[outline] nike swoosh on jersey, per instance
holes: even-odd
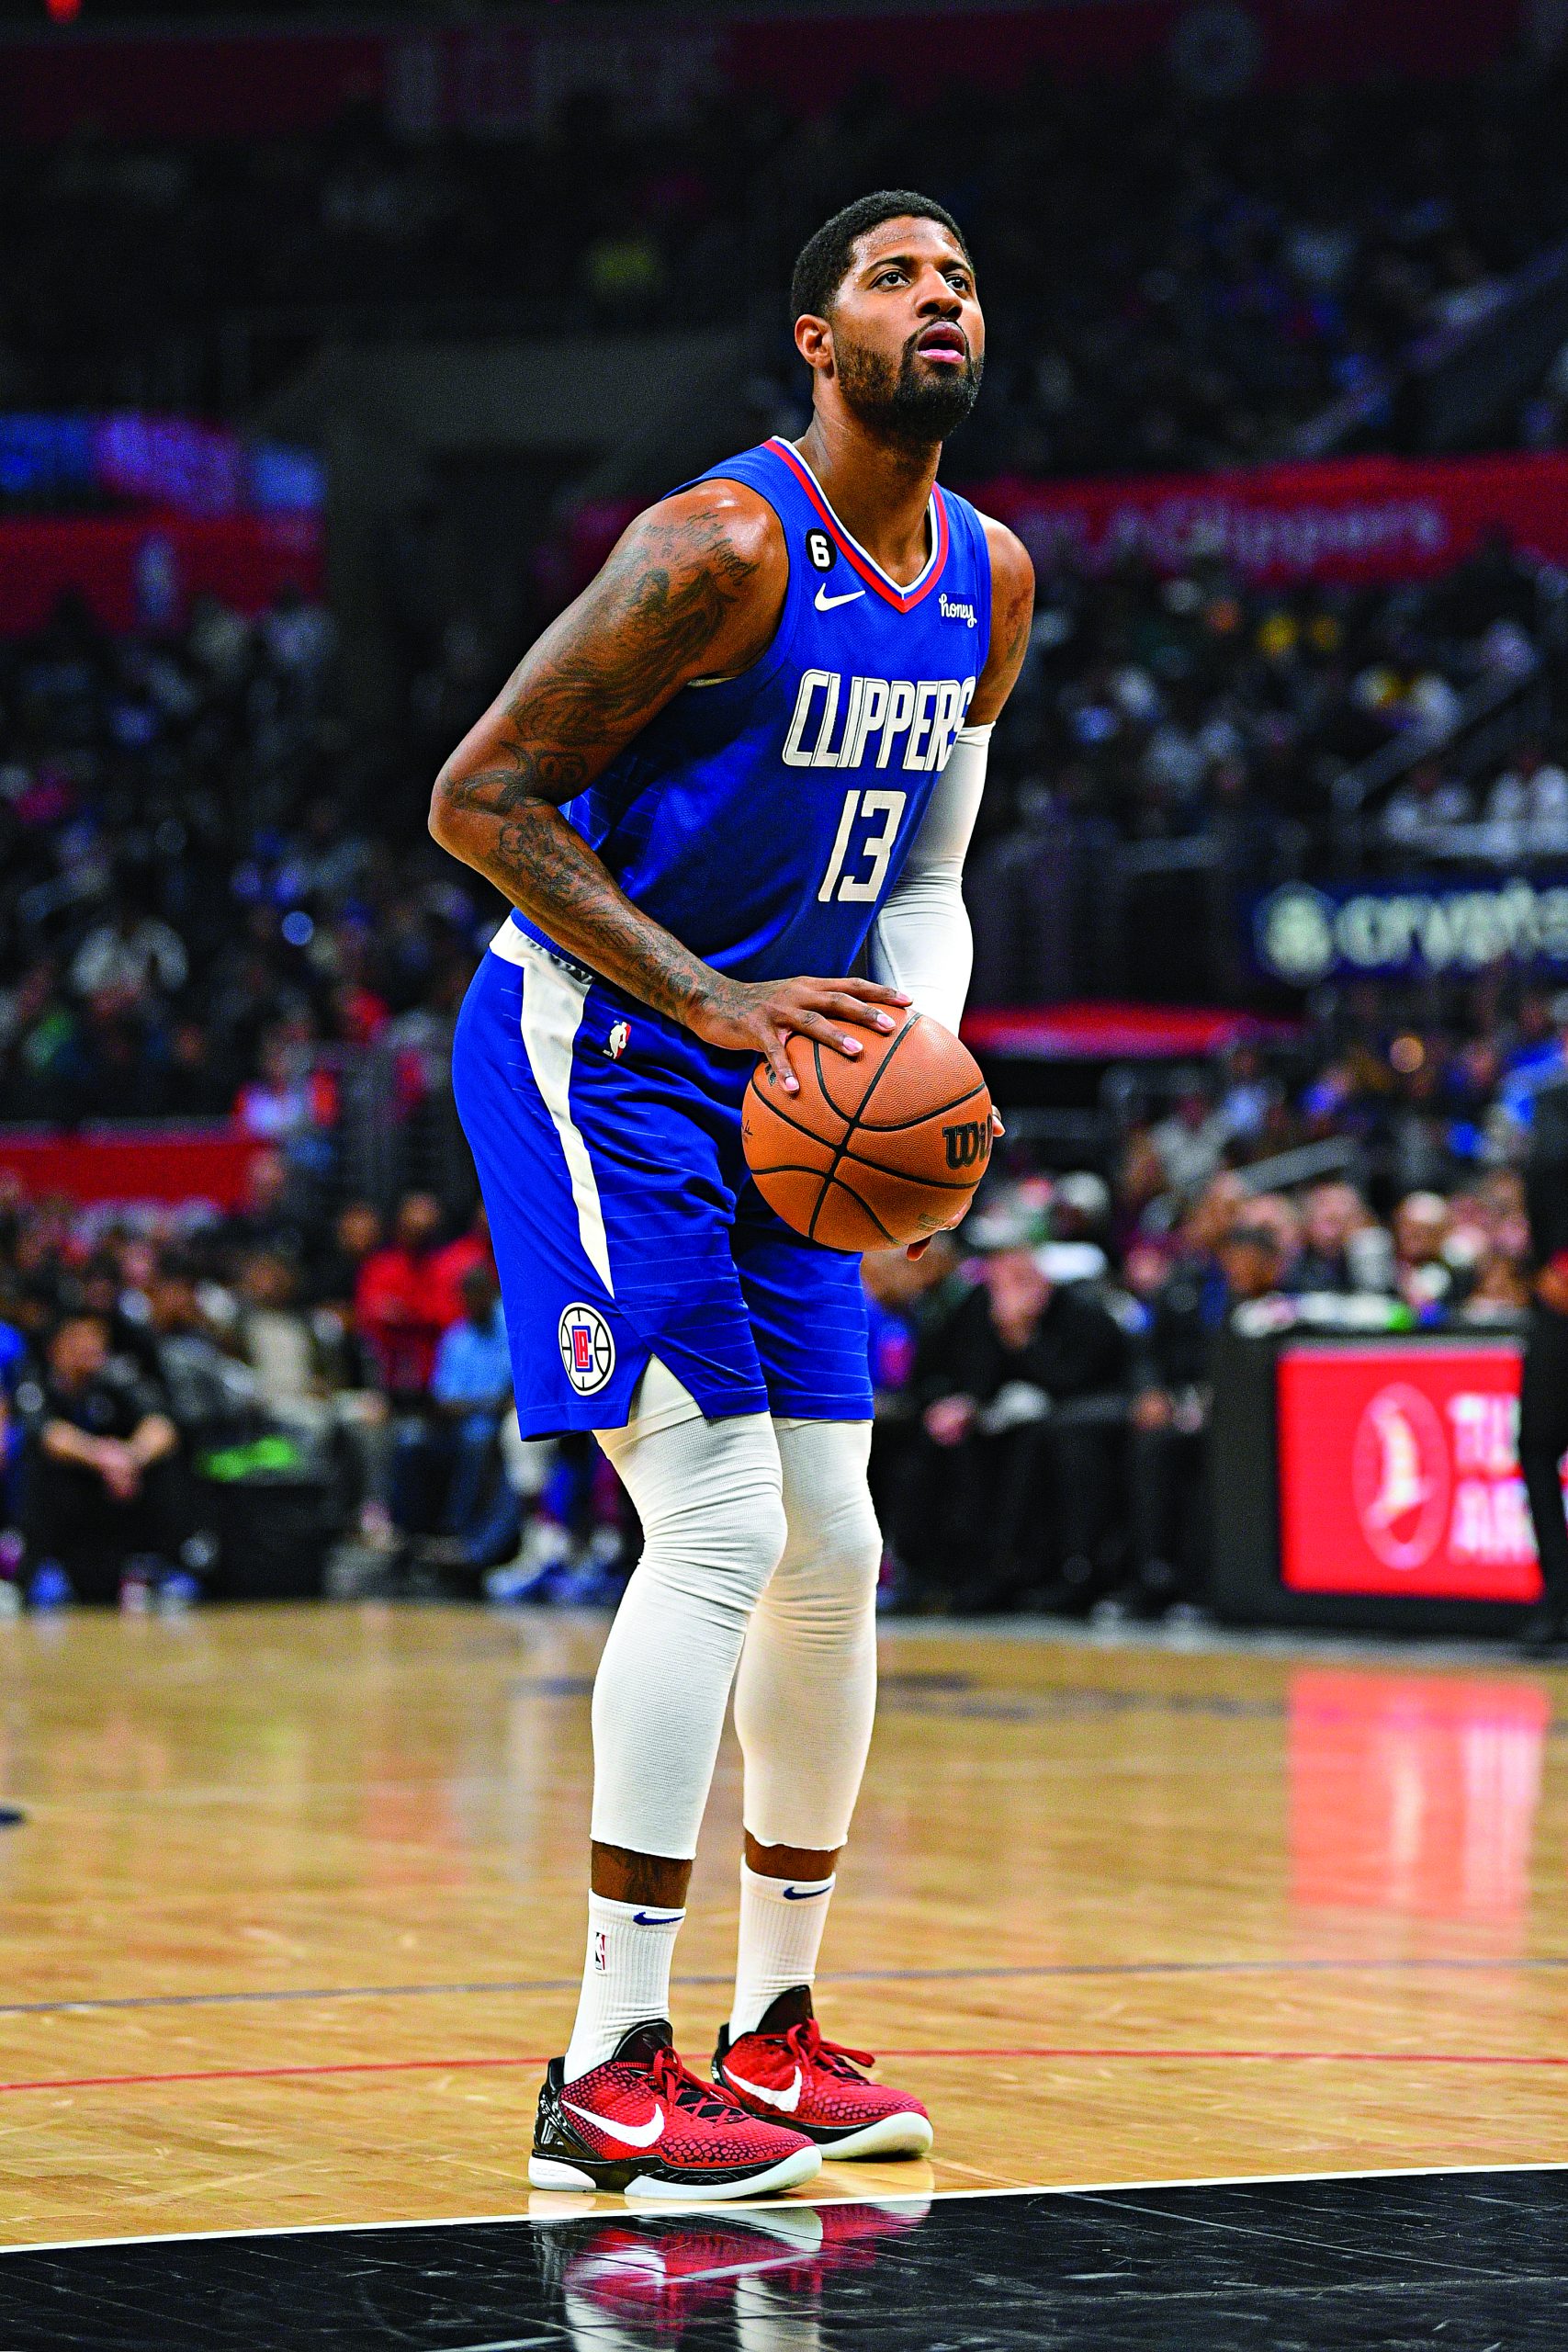
[[[663,2133],[666,2120],[663,2109],[656,2107],[654,2116],[648,2124],[637,2126],[615,2121],[577,2106],[562,2098],[561,2104],[567,2110],[592,2124],[601,2132],[629,2146],[643,2148],[652,2146]]]
[[[791,2112],[797,2109],[803,2082],[802,2070],[797,2066],[792,2086],[786,2090],[779,2090],[756,2085],[737,2075],[727,2065],[724,2070],[728,2080],[747,2094],[781,2111]]]
[[[828,596],[825,582],[818,588],[815,600],[816,608],[822,613],[863,597],[866,592],[863,591],[849,592],[842,594]]]

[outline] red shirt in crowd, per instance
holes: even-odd
[[[361,1267],[355,1287],[355,1319],[359,1334],[373,1361],[380,1384],[396,1396],[421,1394],[427,1389],[439,1337],[453,1316],[446,1311],[446,1287],[441,1273],[442,1250],[413,1252],[397,1243],[371,1252]]]

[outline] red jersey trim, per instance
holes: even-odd
[[[809,471],[788,444],[774,435],[766,446],[786,463],[819,516],[826,530],[852,569],[897,611],[909,612],[935,588],[944,570],[951,540],[945,502],[941,487],[934,483],[932,492],[937,523],[937,545],[926,575],[908,591],[901,590],[857,548],[837,519]]]

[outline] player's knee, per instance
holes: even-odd
[[[763,1590],[773,1575],[785,1550],[789,1530],[781,1494],[774,1492],[751,1498],[739,1518],[730,1540],[736,1555],[738,1577],[750,1589],[754,1598]]]
[[[769,1589],[770,1604],[786,1613],[848,1623],[858,1621],[872,1605],[881,1565],[883,1538],[868,1498],[855,1507],[803,1528],[793,1526],[784,1560]]]
[[[660,1525],[648,1529],[642,1569],[693,1600],[705,1600],[749,1612],[769,1582],[784,1551],[788,1530],[778,1489],[759,1485],[685,1510]]]

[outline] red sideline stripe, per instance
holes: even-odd
[[[1484,2053],[1284,2049],[1049,2046],[897,2049],[880,2053],[891,2059],[949,2060],[1050,2059],[1218,2062],[1371,2064],[1453,2066],[1561,2068],[1568,2065],[1568,2054]],[[543,2055],[528,2054],[354,2062],[114,2075],[85,2077],[22,2079],[0,2083],[0,2093],[232,2080],[243,2081],[344,2075],[531,2067],[547,2064]]]
[[[949,545],[949,528],[944,499],[940,485],[932,484],[938,522],[938,539],[934,560],[924,581],[911,592],[904,592],[863,559],[849,539],[822,496],[813,478],[790,445],[775,435],[767,445],[786,462],[846,560],[859,576],[901,613],[910,611],[935,587],[944,569]]]

